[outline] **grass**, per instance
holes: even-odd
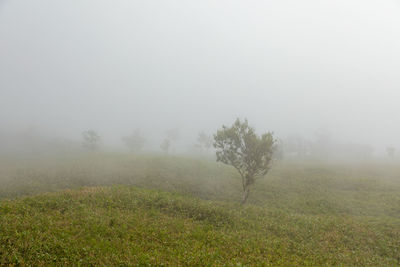
[[[194,266],[198,265],[231,266],[261,265],[268,266],[338,266],[399,266],[400,259],[400,168],[394,165],[370,164],[349,165],[345,164],[277,163],[265,179],[258,181],[250,196],[249,205],[240,206],[240,184],[238,175],[230,168],[207,160],[151,155],[138,156],[108,153],[87,155],[66,155],[51,159],[25,160],[5,159],[0,161],[0,236],[0,265],[143,265]]]

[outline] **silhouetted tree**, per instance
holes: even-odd
[[[242,205],[246,202],[248,198],[250,190],[250,186],[254,184],[256,179],[265,176],[270,168],[271,161],[274,151],[274,147],[275,141],[272,133],[265,133],[260,137],[256,135],[255,130],[251,127],[249,127],[247,119],[242,123],[238,118],[231,127],[223,126],[214,136],[214,146],[217,150],[216,153],[217,161],[233,166],[239,173],[242,179],[243,195]]]

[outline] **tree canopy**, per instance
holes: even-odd
[[[214,146],[216,150],[217,161],[233,166],[239,173],[242,179],[242,185],[244,193],[242,204],[246,202],[249,194],[250,186],[253,185],[256,179],[265,176],[269,170],[274,150],[275,141],[272,133],[268,132],[258,136],[253,128],[248,125],[247,118],[242,123],[238,118],[231,127],[223,126],[214,136]]]

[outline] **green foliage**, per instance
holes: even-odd
[[[257,178],[265,176],[270,168],[270,165],[274,151],[274,145],[275,141],[273,137],[272,133],[264,133],[261,137],[257,136],[253,128],[249,127],[247,119],[242,123],[238,118],[231,127],[223,126],[214,136],[214,146],[216,149],[217,161],[233,166],[239,173],[242,179],[242,185],[244,193],[243,202],[244,204],[247,200],[250,186],[253,185]]]
[[[256,206],[238,207],[227,202],[206,201],[191,197],[159,191],[119,186],[117,187],[93,187],[42,195],[11,201],[0,201],[0,265],[62,265],[71,266],[76,265],[173,266],[323,266],[341,265],[346,266],[395,266],[399,264],[399,248],[398,244],[400,236],[398,221],[383,220],[344,216],[333,216],[329,214],[307,215],[296,214]]]
[[[0,216],[0,265],[62,266],[95,265],[120,266],[331,266],[398,266],[400,251],[400,167],[395,164],[380,164],[374,163],[354,165],[326,163],[278,161],[268,173],[269,178],[258,181],[248,205],[240,206],[238,196],[242,189],[237,181],[241,179],[233,168],[205,160],[169,156],[108,153],[84,153],[79,155],[73,154],[43,159],[20,160],[0,158]],[[60,190],[67,190],[9,200],[3,198]]]
[[[87,130],[82,133],[83,140],[82,145],[84,148],[94,151],[92,150],[96,150],[99,148],[101,140],[100,136],[93,130]]]

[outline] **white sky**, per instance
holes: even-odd
[[[200,130],[211,132],[222,124],[231,124],[236,117],[247,118],[260,131],[270,130],[283,137],[295,132],[311,137],[316,129],[327,129],[338,139],[381,146],[400,143],[400,1],[341,0],[227,1],[182,1],[161,0],[157,1],[51,0],[22,1],[18,0],[0,0],[0,129],[20,129],[32,124],[48,132],[79,138],[81,132],[88,128],[95,128],[112,143],[137,128],[150,136],[162,136],[167,128],[180,127],[182,135],[193,136]]]

